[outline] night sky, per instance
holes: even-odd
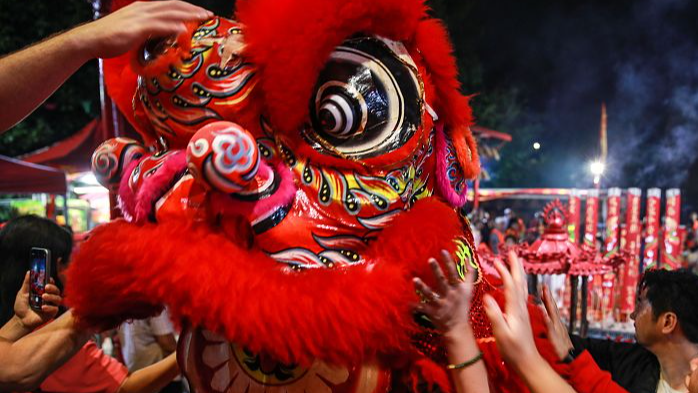
[[[502,87],[519,89],[526,112],[510,129],[501,129],[517,136],[517,126],[536,124],[537,136],[549,158],[544,177],[547,186],[590,187],[587,162],[598,155],[598,139],[601,103],[606,102],[608,114],[609,156],[607,177],[603,180],[603,186],[682,187],[689,193],[695,193],[691,186],[698,181],[698,168],[694,167],[698,133],[698,2],[689,0],[602,1],[494,0],[467,2],[469,8],[463,13],[456,12],[459,5],[451,1],[435,4],[436,13],[446,17],[461,61],[466,61],[471,49],[481,63],[484,81],[481,96]]]

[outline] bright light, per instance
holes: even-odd
[[[92,172],[89,172],[84,175],[78,178],[78,181],[86,185],[93,186],[99,186],[100,184]]]
[[[539,150],[541,148],[541,144],[538,142],[534,142],[533,145],[533,149],[535,150]]]
[[[589,167],[592,174],[596,177],[600,177],[604,173],[605,169],[605,165],[603,162],[599,161],[593,161],[595,162],[591,162]]]
[[[73,192],[78,195],[89,194],[108,194],[108,190],[105,188],[101,186],[79,186],[73,188]]]

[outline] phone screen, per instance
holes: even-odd
[[[30,287],[30,306],[35,309],[40,309],[42,305],[42,298],[48,279],[48,274],[49,254],[48,250],[39,248],[32,248],[31,253]]]

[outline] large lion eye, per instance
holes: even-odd
[[[351,85],[343,84],[332,81],[321,86],[317,94],[318,105],[317,116],[321,131],[328,135],[343,139],[361,134],[365,129],[368,116],[368,109],[362,95],[354,89]]]
[[[410,139],[421,124],[423,91],[413,61],[403,46],[399,43],[372,37],[361,37],[348,40],[335,49],[318,79],[315,92],[310,104],[312,127],[304,133],[311,142],[317,142],[314,147],[328,154],[339,154],[356,158],[374,157],[397,149]]]

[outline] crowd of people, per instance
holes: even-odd
[[[517,215],[511,208],[505,208],[500,215],[494,215],[484,209],[478,209],[471,212],[468,216],[470,220],[475,242],[478,247],[486,247],[488,250],[497,255],[502,247],[525,243],[531,244],[541,236],[545,229],[545,224],[542,212],[536,212],[531,219],[526,222],[522,217]]]
[[[84,329],[62,305],[62,273],[69,263],[73,242],[71,234],[50,220],[33,216],[23,216],[8,222],[0,232],[0,391],[95,392],[133,392],[182,391],[181,383],[173,382],[180,372],[176,360],[176,333],[166,314],[144,321],[133,321],[121,327],[120,350],[124,363],[108,355],[90,339],[95,332]],[[637,343],[631,344],[581,338],[567,333],[549,291],[543,291],[543,307],[533,306],[528,297],[526,279],[521,263],[514,254],[509,254],[504,262],[495,261],[505,299],[503,306],[487,295],[484,300],[486,313],[492,325],[497,346],[504,360],[522,379],[532,392],[660,392],[698,392],[698,276],[687,270],[670,271],[652,270],[645,272],[638,288],[635,310],[631,316],[635,323]],[[97,21],[83,25],[0,60],[0,102],[13,104],[12,110],[0,111],[0,129],[5,130],[24,118],[51,94],[72,73],[90,58],[116,56],[142,43],[150,37],[171,35],[183,31],[185,21],[206,19],[212,15],[207,11],[179,0],[146,3],[135,3]],[[458,392],[496,392],[497,381],[488,380],[484,363],[470,324],[470,303],[473,292],[473,270],[461,281],[448,252],[443,252],[438,258],[429,260],[437,284],[432,289],[419,278],[414,279],[415,289],[425,297],[415,308],[429,316],[445,338],[452,382]],[[472,219],[476,234],[495,254],[503,243],[535,240],[542,233],[543,223],[539,215],[527,226],[510,211],[492,221],[482,212]],[[50,250],[56,269],[52,282],[44,287],[43,306],[38,310],[29,305],[29,253],[34,246]],[[540,354],[531,325],[532,312],[546,320],[548,341],[558,359],[546,359]]]

